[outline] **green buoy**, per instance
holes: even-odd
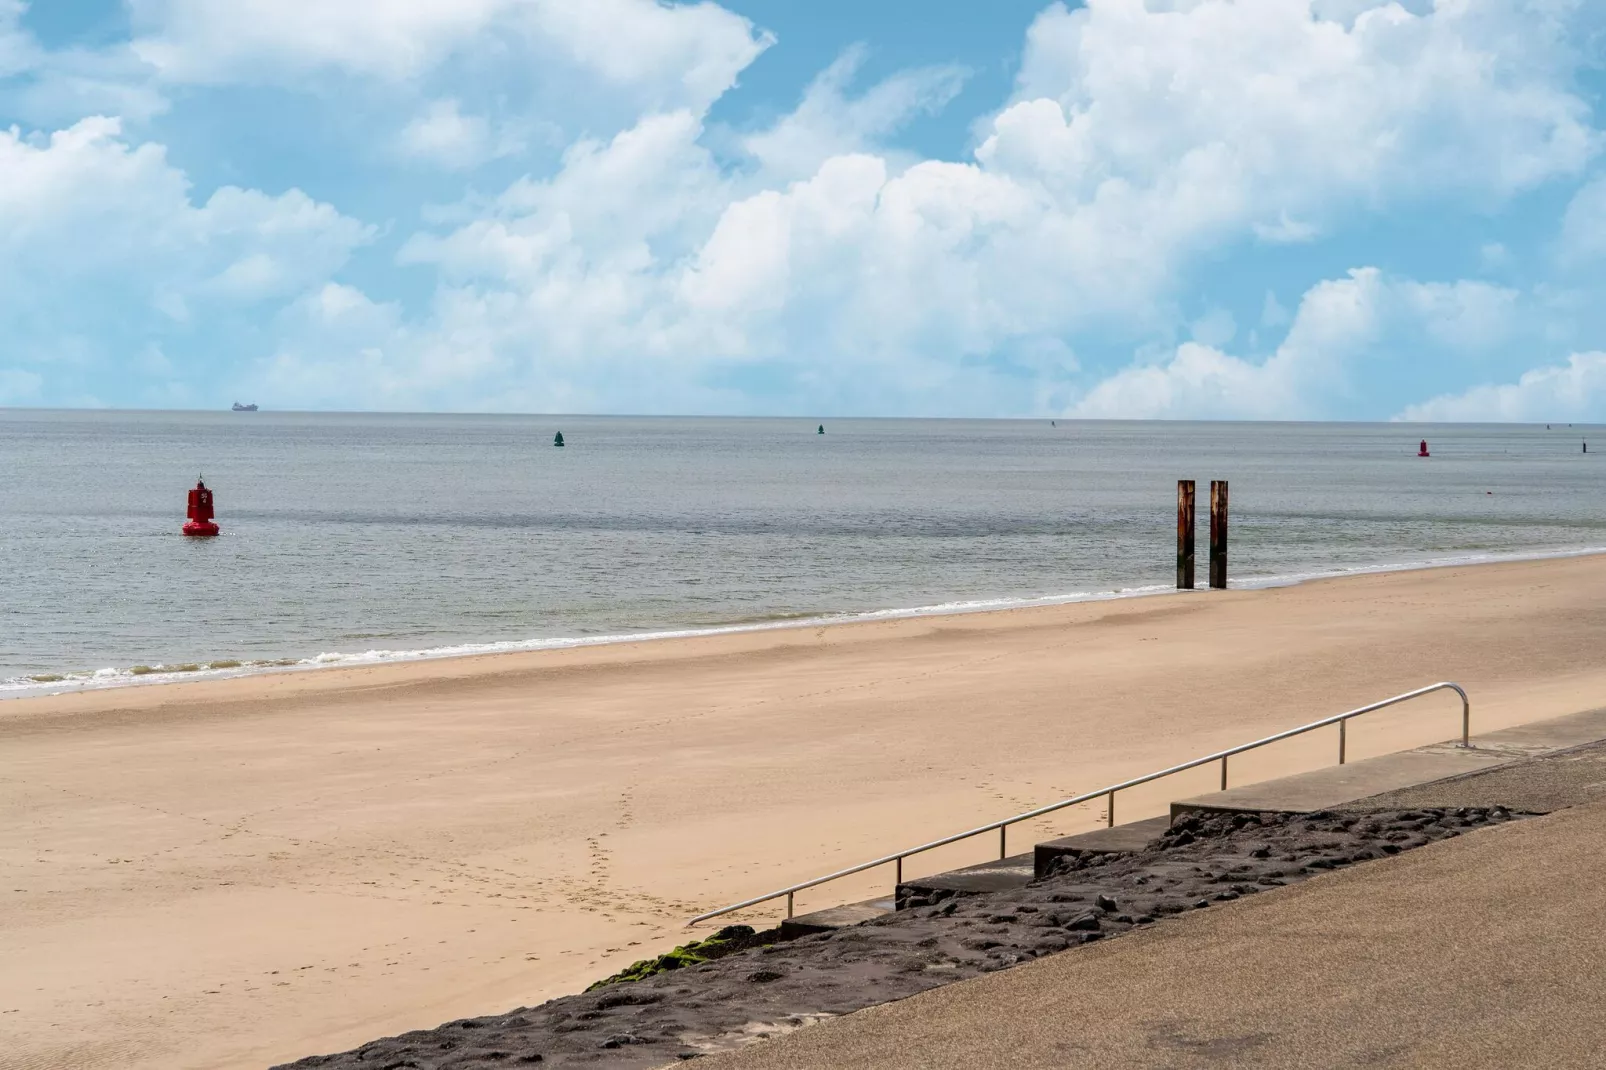
[[[825,434],[825,430],[822,423],[818,428],[817,434],[821,435]]]
[[[556,433],[553,444],[556,447],[564,447],[565,445],[564,438],[561,431]]]

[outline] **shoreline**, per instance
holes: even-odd
[[[218,663],[182,664],[164,672],[164,664],[0,679],[0,708],[10,701],[139,688],[246,679],[338,669],[354,669],[462,660],[787,631],[893,621],[935,619],[1093,603],[1116,602],[1184,593],[1168,583],[1036,597],[964,600],[923,606],[813,615],[806,614],[750,622],[629,633],[456,644],[408,650],[377,649],[364,652],[324,652],[309,657],[241,662],[221,658]],[[1524,553],[1483,553],[1357,566],[1350,568],[1229,580],[1229,590],[1246,591],[1296,586],[1352,577],[1579,558],[1606,554],[1606,547],[1587,547]]]

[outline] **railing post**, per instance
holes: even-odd
[[[899,856],[896,860],[895,864],[896,870],[895,883],[895,887],[902,884],[903,864],[903,856]]]
[[[1220,786],[1226,791],[1229,781],[1229,760],[1232,756],[1333,724],[1339,726],[1339,763],[1347,763],[1347,723],[1349,719],[1442,689],[1454,689],[1463,701],[1462,747],[1470,747],[1470,698],[1458,684],[1446,681],[1438,683],[1263,738],[1247,744],[1214,753],[1140,777],[1127,780],[1093,792],[1079,795],[988,825],[928,843],[899,854],[883,856],[868,862],[693,917],[687,922],[689,926],[785,896],[787,919],[795,917],[795,892],[891,862],[895,862],[897,882],[902,884],[903,858],[975,836],[996,827],[1000,834],[1000,858],[1007,858],[1007,829],[1009,824],[1039,817],[1066,807],[1079,805],[1103,796],[1107,799],[1107,826],[1115,826],[1115,797],[1117,792],[1218,761],[1221,765]]]
[[[1209,561],[1209,586],[1213,589],[1225,589],[1227,584],[1228,528],[1228,482],[1224,480],[1211,480],[1211,515]]]
[[[1176,584],[1179,589],[1194,589],[1195,580],[1195,482],[1191,480],[1178,480],[1177,528],[1177,577]]]

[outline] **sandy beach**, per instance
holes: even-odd
[[[1118,601],[124,689],[0,702],[0,865],[0,1067],[258,1067],[560,995],[683,939],[686,916],[795,880],[1443,678],[1459,681],[1472,693],[1474,733],[1602,705],[1606,691],[1606,556],[1359,576],[1262,591],[1202,592]],[[1448,738],[1458,731],[1458,704],[1442,695],[1357,722],[1348,741],[1354,758]],[[1234,765],[1234,778],[1270,777],[1331,762],[1337,739],[1324,734],[1273,747]],[[800,911],[886,890],[891,875],[870,874],[799,898]],[[1122,797],[1122,819],[1157,813],[1186,780]],[[929,855],[911,873],[984,859],[991,844],[976,842]],[[1101,819],[1091,806],[1018,833],[1078,831]],[[1194,789],[1207,790],[1215,773],[1199,770]]]

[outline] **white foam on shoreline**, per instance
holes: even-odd
[[[145,666],[139,673],[117,668],[62,674],[59,680],[39,680],[28,676],[0,679],[0,700],[73,692],[339,667],[350,667],[663,640],[830,626],[842,624],[1001,611],[1179,593],[1173,585],[1160,584],[1036,597],[956,601],[925,606],[818,615],[738,624],[603,635],[458,644],[411,650],[374,649],[362,652],[328,652],[297,660],[250,661],[226,668]],[[1606,546],[1530,553],[1478,553],[1230,580],[1232,589],[1266,589],[1340,577],[1488,564],[1561,559],[1606,554]]]

